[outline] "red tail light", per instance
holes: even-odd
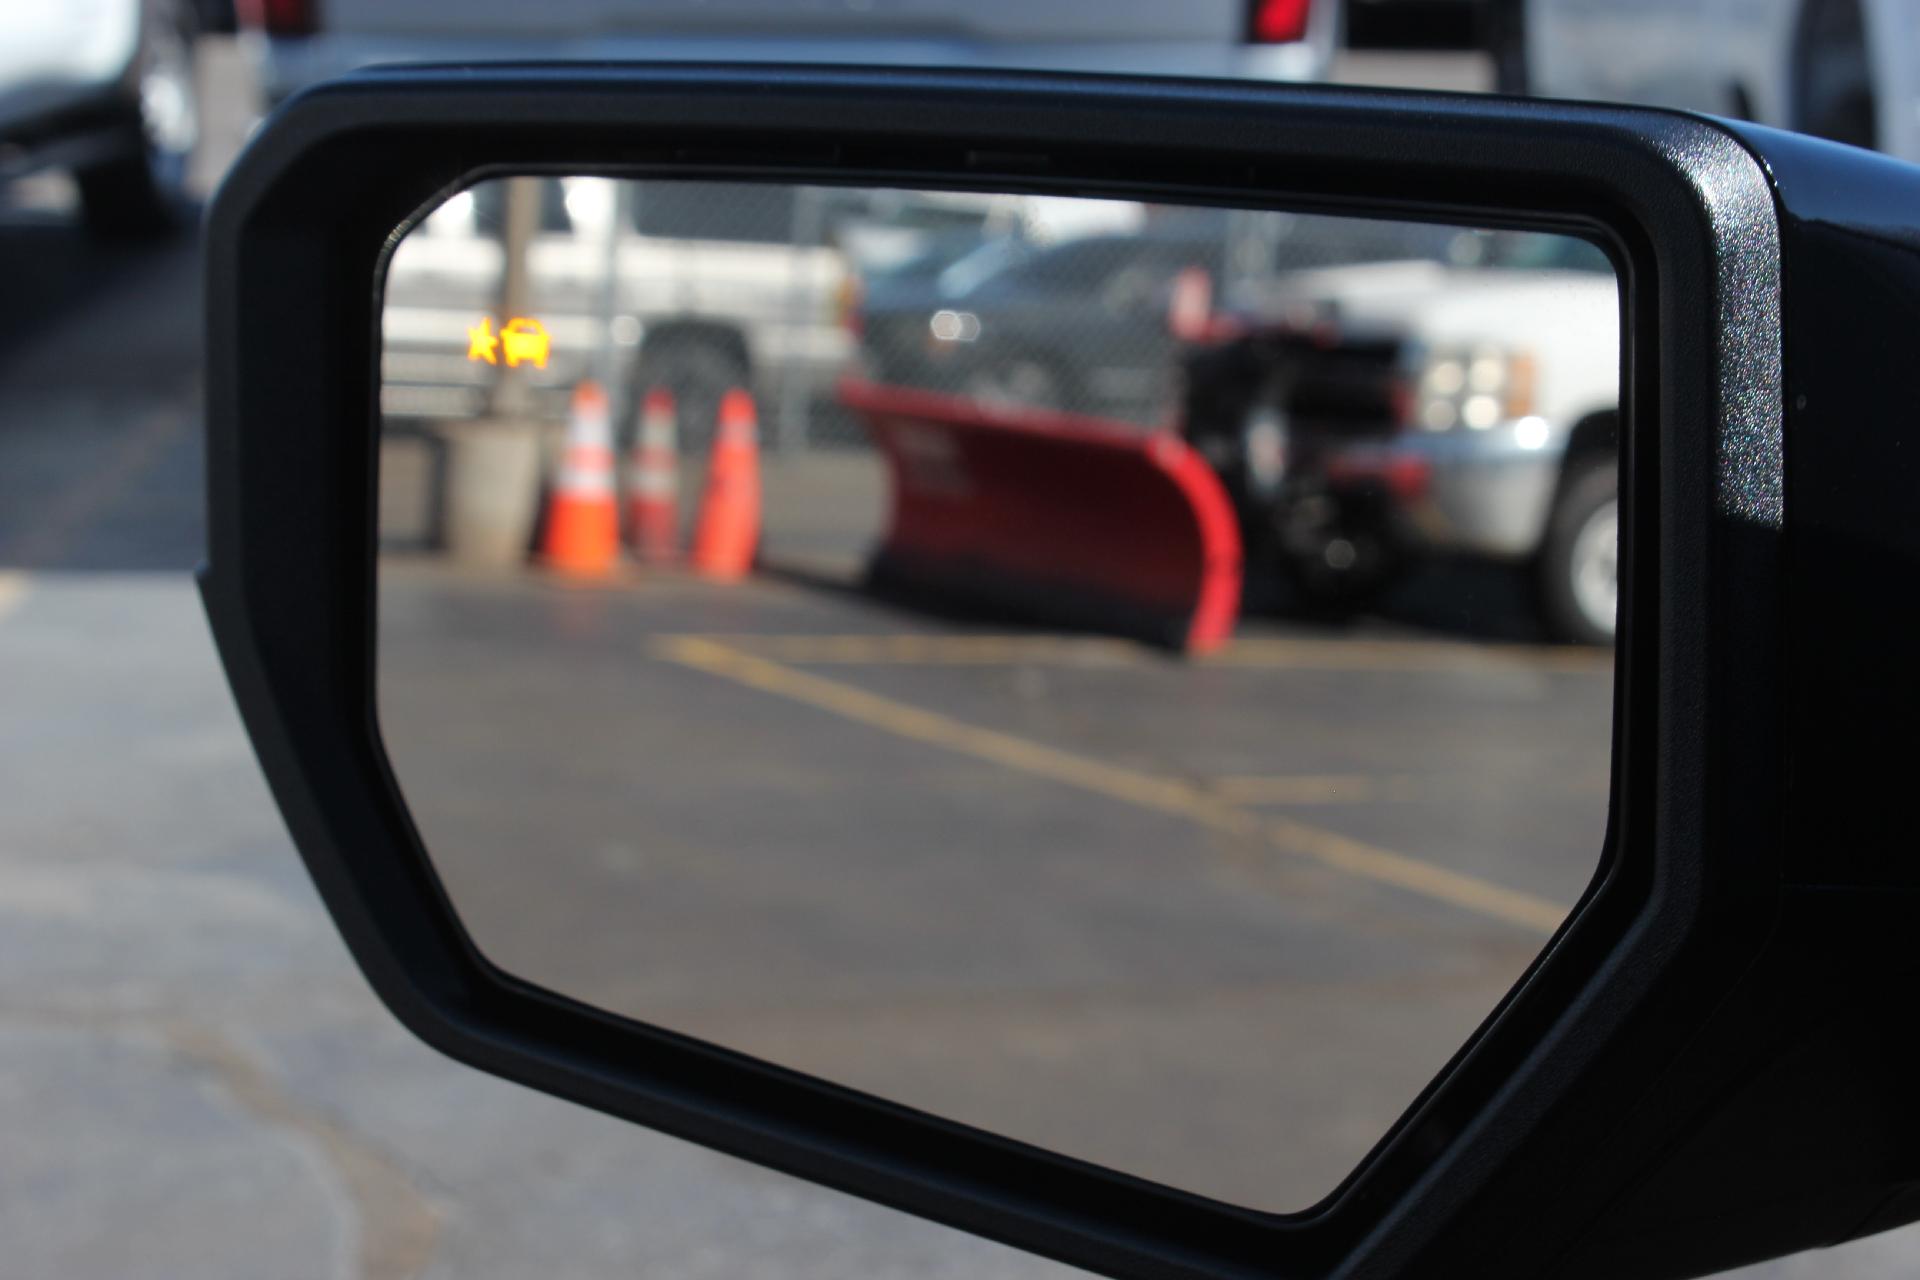
[[[242,27],[260,30],[272,35],[308,35],[318,30],[317,0],[236,0],[236,15]]]
[[[1282,43],[1295,42],[1305,38],[1312,0],[1252,0],[1249,26],[1250,40],[1255,43]]]
[[[1395,376],[1390,383],[1388,390],[1391,420],[1399,430],[1406,431],[1412,427],[1415,407],[1415,388],[1405,376]]]
[[[1173,281],[1168,314],[1168,328],[1174,337],[1184,342],[1202,341],[1209,330],[1213,314],[1213,290],[1211,274],[1203,267],[1191,266],[1180,271]]]

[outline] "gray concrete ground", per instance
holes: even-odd
[[[53,573],[9,578],[0,647],[7,711],[0,742],[0,1130],[0,1224],[9,1274],[28,1276],[441,1276],[1038,1275],[1048,1270],[1015,1255],[641,1132],[455,1067],[410,1040],[374,1003],[340,947],[285,839],[229,703],[186,578],[175,573]]]
[[[9,299],[0,319],[0,1134],[0,1273],[88,1280],[128,1277],[669,1277],[673,1278],[1040,1277],[1067,1271],[555,1102],[448,1063],[407,1037],[375,1003],[344,953],[288,845],[234,716],[186,573],[200,546],[196,286],[190,246],[102,252],[83,243],[50,200],[44,208],[0,212],[0,271]],[[773,636],[944,631],[777,583],[736,598],[681,591],[675,631],[759,638],[726,642],[755,659],[867,693],[1060,743],[1078,755],[1103,749],[1097,688],[1118,675],[1149,687],[1168,672],[1081,662],[1055,640],[1037,668],[1049,717],[1031,722],[1033,678],[1004,665],[937,673]],[[1744,1271],[1748,1277],[1904,1278],[1920,1270],[1920,1233],[1909,1231]],[[881,750],[885,732],[817,707],[819,734],[896,771],[915,759],[1000,797],[1011,784],[933,743]],[[688,669],[769,732],[798,732],[806,703]],[[1350,887],[1340,911],[1408,911],[1397,890]],[[425,597],[470,607],[484,584],[435,582]],[[1077,823],[1091,810],[1029,779],[1018,783],[1035,805],[1068,804]],[[1231,804],[1269,814],[1274,795],[1243,782]],[[1227,692],[1272,670],[1206,669]],[[1152,755],[1121,761],[1138,774],[1168,767]],[[1453,640],[1400,636],[1391,642],[1446,650]],[[1352,838],[1382,843],[1395,832],[1352,828]],[[1515,881],[1542,895],[1566,886]],[[1130,878],[1156,874],[1125,857]]]

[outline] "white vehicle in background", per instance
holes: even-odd
[[[142,234],[176,225],[189,163],[201,131],[192,47],[202,19],[202,6],[192,0],[20,0],[6,7],[4,36],[0,36],[0,183],[45,167],[72,171],[88,229],[99,234]]]
[[[440,0],[242,0],[241,10],[269,102],[361,66],[392,62],[633,59],[818,62],[1109,71],[1301,81],[1325,79],[1338,41],[1341,0],[830,0],[811,3],[776,0],[543,0],[539,3],[459,5]]]
[[[1912,0],[1498,0],[1518,22],[1497,23],[1496,63],[1503,68],[1502,87],[1543,96],[1606,100],[1701,111],[1806,132],[1920,162],[1920,5]]]
[[[1559,639],[1604,645],[1614,637],[1617,586],[1617,504],[1619,368],[1618,285],[1603,252],[1567,236],[1462,232],[1444,260],[1385,262],[1293,273],[1279,278],[1260,312],[1285,319],[1273,366],[1281,373],[1277,403],[1248,402],[1239,425],[1228,416],[1205,425],[1252,432],[1264,422],[1284,443],[1265,496],[1249,491],[1272,524],[1255,530],[1250,545],[1268,544],[1305,604],[1322,609],[1358,609],[1410,567],[1433,555],[1469,557],[1527,567],[1546,628]],[[1305,344],[1286,336],[1307,322],[1322,335]],[[1256,356],[1267,349],[1258,330],[1244,341]]]
[[[930,237],[981,237],[1026,219],[1000,197],[865,191],[750,183],[649,181],[625,184],[585,177],[541,180],[539,222],[528,247],[529,315],[497,315],[502,276],[505,184],[486,182],[450,199],[399,245],[387,270],[383,411],[389,419],[458,420],[480,413],[496,370],[469,357],[469,330],[483,320],[501,329],[517,318],[538,322],[550,343],[549,360],[525,371],[541,415],[558,420],[578,379],[598,375],[624,391],[623,420],[651,388],[673,392],[688,445],[703,445],[723,393],[736,386],[754,390],[774,441],[799,446],[821,435],[820,404],[854,351],[846,321],[859,259],[906,257]]]

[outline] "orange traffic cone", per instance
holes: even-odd
[[[597,383],[583,380],[574,392],[565,449],[554,487],[542,549],[544,561],[558,572],[579,576],[603,577],[614,571],[618,553],[618,515],[614,487],[614,453],[607,397]]]
[[[673,397],[667,389],[655,388],[645,396],[638,432],[630,454],[626,478],[628,526],[633,547],[642,559],[652,564],[669,561],[676,555],[678,530],[676,421]]]
[[[761,496],[756,415],[751,395],[737,388],[723,397],[691,556],[693,568],[704,576],[721,580],[738,580],[751,569],[757,547],[761,521]]]

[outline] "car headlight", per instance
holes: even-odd
[[[1523,417],[1533,412],[1535,366],[1532,356],[1524,351],[1485,345],[1431,349],[1417,370],[1410,422],[1422,430],[1438,432],[1456,429],[1485,430],[1502,421]]]
[[[981,330],[980,321],[974,313],[950,309],[942,309],[933,314],[929,322],[929,331],[933,340],[944,343],[960,342],[969,343],[977,340]]]

